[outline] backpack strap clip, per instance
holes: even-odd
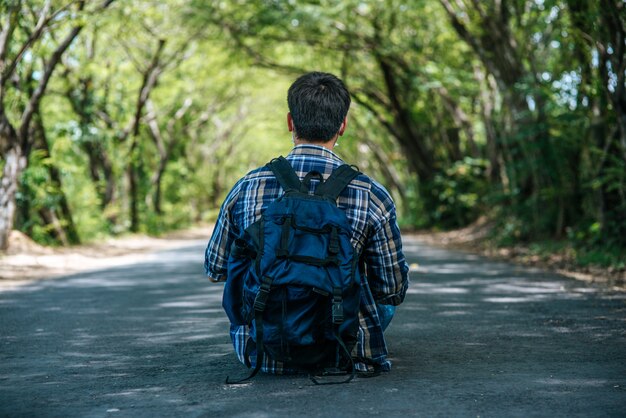
[[[337,287],[334,287],[333,290],[332,313],[333,324],[338,325],[344,322],[344,318],[343,307],[342,292],[341,288]]]
[[[265,310],[266,304],[271,288],[272,279],[266,276],[262,280],[261,286],[255,298],[254,303],[254,310],[257,312],[262,312]]]

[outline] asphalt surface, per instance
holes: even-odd
[[[57,416],[62,417],[277,417],[361,417],[365,416],[484,417],[611,417],[626,416],[626,294],[614,293],[541,271],[525,269],[465,254],[430,248],[406,239],[405,250],[410,262],[420,262],[420,272],[413,273],[410,291],[386,334],[394,370],[377,378],[358,378],[346,385],[316,387],[305,377],[280,377],[261,375],[246,385],[224,386],[226,376],[246,376],[246,368],[238,363],[229,343],[227,318],[221,309],[221,285],[210,284],[202,275],[204,241],[186,248],[163,252],[150,262],[33,283],[14,290],[0,293],[0,416],[15,417]]]

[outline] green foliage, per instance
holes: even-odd
[[[354,97],[347,131],[336,150],[339,155],[382,183],[395,198],[402,227],[454,228],[467,225],[485,213],[495,219],[501,244],[566,239],[592,263],[611,262],[626,245],[626,151],[623,137],[623,89],[616,88],[620,63],[614,29],[626,26],[623,17],[610,12],[623,9],[616,0],[600,3],[553,0],[512,2],[431,1],[417,0],[223,1],[143,0],[132,2],[114,2],[108,10],[96,12],[92,3],[87,13],[59,14],[53,30],[30,48],[5,96],[6,117],[16,124],[32,93],[47,57],[59,42],[59,34],[80,20],[86,26],[64,56],[38,109],[51,153],[48,157],[35,142],[20,185],[18,227],[46,244],[59,242],[53,227],[40,216],[43,208],[58,211],[65,196],[80,236],[87,240],[126,231],[132,226],[131,201],[138,207],[138,229],[155,235],[202,220],[213,220],[226,193],[243,174],[290,150],[292,141],[285,125],[287,87],[298,75],[311,70],[330,71],[343,78]],[[24,13],[8,56],[14,56],[36,23],[38,2],[22,2]],[[51,167],[61,172],[61,185],[50,182]],[[606,261],[593,251],[606,248]],[[136,194],[131,193],[131,178],[137,182]],[[63,5],[53,0],[53,11]]]
[[[444,228],[462,227],[476,220],[484,211],[485,199],[489,192],[489,186],[485,174],[488,163],[485,159],[477,159],[466,157],[461,161],[456,162],[442,172],[436,175],[430,188],[430,192],[438,203],[432,216],[439,225]]]
[[[597,247],[586,248],[578,252],[576,260],[579,265],[584,267],[589,266],[609,267],[616,270],[626,270],[626,251],[619,247],[607,247],[601,246]]]
[[[400,201],[403,204],[398,221],[399,226],[404,230],[421,229],[431,229],[437,226],[432,224],[432,218],[429,212],[425,209],[423,199],[421,199],[417,182],[409,182],[404,192]]]
[[[21,184],[22,186],[16,195],[18,207],[23,208],[17,216],[23,217],[21,227],[26,231],[30,231],[33,238],[42,243],[50,245],[56,243],[53,237],[49,236],[49,230],[52,226],[46,225],[36,218],[28,216],[31,210],[36,213],[39,209],[50,207],[54,205],[54,196],[51,189],[46,186],[49,180],[47,172],[45,168],[45,158],[42,152],[36,152],[31,155],[32,162],[30,167],[22,173]]]

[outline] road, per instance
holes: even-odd
[[[492,261],[472,255],[431,248],[407,238],[404,249],[409,260],[420,264],[420,272],[412,274],[411,289],[386,335],[394,370],[386,375],[337,386],[315,386],[305,377],[279,377],[263,375],[242,386],[224,386],[224,378],[246,375],[246,369],[235,360],[227,334],[228,322],[221,308],[221,285],[210,284],[202,275],[204,241],[187,247],[163,252],[148,262],[32,283],[0,294],[0,416],[15,417],[302,417],[422,416],[427,417],[611,417],[626,416],[626,294],[613,293],[553,274]]]

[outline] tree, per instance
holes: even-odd
[[[592,208],[590,212],[595,216],[585,216],[592,229],[597,222],[600,237],[594,237],[607,244],[626,245],[626,69],[626,12],[624,3],[619,1],[605,0],[596,3],[568,0],[567,5],[572,22],[573,44],[576,58],[581,66],[581,76],[579,106],[587,109],[587,116],[592,122],[588,129],[591,141],[580,153],[580,166],[588,170],[579,170],[580,182],[592,183],[592,188],[580,186],[588,192],[580,197],[581,204]],[[591,202],[585,197],[592,196]]]
[[[457,63],[462,63],[467,51],[452,48],[444,42],[451,38],[450,33],[439,34],[442,20],[432,18],[441,11],[431,6],[389,0],[379,3],[367,3],[356,1],[336,2],[328,1],[305,5],[292,3],[264,3],[245,8],[214,2],[210,8],[203,2],[197,5],[196,18],[221,28],[236,48],[248,56],[253,64],[287,73],[293,76],[312,70],[307,63],[316,62],[316,67],[340,74],[347,83],[355,103],[372,117],[399,145],[408,161],[408,166],[418,179],[406,179],[418,183],[422,191],[421,197],[432,210],[438,203],[431,198],[432,179],[443,167],[460,157],[459,148],[469,148],[475,157],[478,152],[467,110],[449,91],[457,86],[443,87],[442,80],[450,77],[449,71],[440,64],[442,55]],[[429,111],[433,105],[441,110],[439,114]],[[352,118],[360,112],[352,112]]]
[[[15,213],[15,199],[21,173],[26,167],[30,150],[33,144],[29,133],[33,119],[53,73],[65,52],[84,27],[85,1],[73,2],[54,8],[51,0],[47,0],[39,9],[29,2],[17,1],[8,4],[3,2],[0,9],[5,18],[0,29],[0,154],[4,160],[2,176],[0,183],[0,250],[5,250],[8,245],[8,236],[13,225]],[[20,71],[20,67],[36,49],[37,55],[43,56],[45,46],[66,28],[65,36],[54,46],[44,59],[38,83],[30,96],[25,98],[21,109],[8,108],[7,95],[13,93],[21,99],[19,89],[29,82],[23,79],[24,73]],[[93,12],[107,8],[114,0],[105,0]],[[65,20],[70,23],[69,29],[56,24],[57,20]]]

